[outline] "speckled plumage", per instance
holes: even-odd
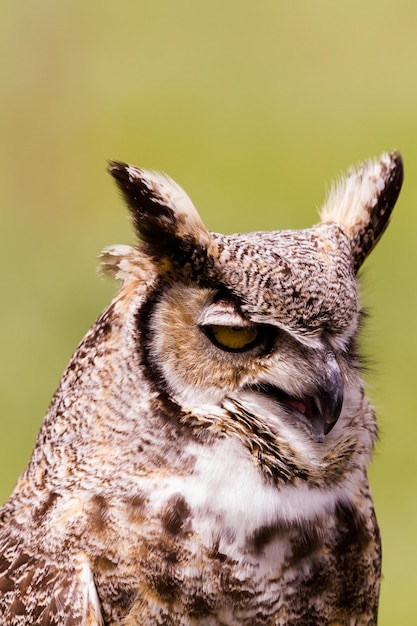
[[[116,246],[103,252],[102,267],[124,282],[119,293],[84,338],[65,371],[37,439],[32,459],[0,513],[0,623],[9,626],[34,624],[44,626],[275,626],[376,625],[380,577],[380,543],[366,472],[376,435],[374,412],[363,392],[356,342],[361,313],[355,274],[385,229],[402,184],[401,156],[394,152],[351,172],[328,197],[319,225],[307,230],[222,236],[207,231],[186,194],[169,178],[119,163],[109,166],[128,204],[141,242],[137,247]]]

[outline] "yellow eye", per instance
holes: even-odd
[[[212,336],[215,341],[219,346],[232,351],[237,351],[249,348],[255,341],[258,335],[258,330],[254,327],[233,327],[212,325],[210,328]]]

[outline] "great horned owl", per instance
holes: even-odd
[[[276,626],[367,625],[376,624],[380,576],[380,542],[366,473],[376,435],[374,413],[364,394],[356,343],[361,316],[355,273],[385,230],[402,183],[402,161],[396,152],[354,170],[332,190],[322,210],[320,224],[306,230],[249,233],[225,236],[207,231],[186,193],[168,177],[113,161],[109,168],[126,200],[141,242],[137,247],[117,246],[104,251],[103,267],[124,282],[119,293],[81,342],[66,370],[46,416],[30,462],[0,514],[0,622],[5,625],[128,626]]]

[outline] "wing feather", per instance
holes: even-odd
[[[0,623],[5,626],[27,626],[32,623],[41,626],[102,626],[103,622],[100,603],[87,555],[81,553],[67,561],[63,552],[60,562],[43,554],[31,554],[29,547],[22,544],[16,532],[8,526],[0,530]]]

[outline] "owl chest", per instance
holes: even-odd
[[[193,508],[188,495],[177,491],[166,498],[152,522],[144,524],[141,531],[134,530],[130,536],[129,547],[120,559],[120,552],[113,557],[118,559],[117,586],[114,577],[103,571],[96,577],[99,595],[103,600],[104,615],[114,617],[110,624],[118,624],[122,619],[125,624],[188,626],[200,624],[207,626],[238,626],[260,624],[272,626],[276,622],[265,618],[258,622],[256,618],[265,606],[273,607],[276,614],[283,599],[282,588],[293,578],[292,567],[287,561],[290,545],[286,537],[280,536],[278,529],[263,529],[248,535],[237,520],[233,525],[230,518],[210,503]]]
[[[118,577],[122,589],[136,599],[128,610],[133,624],[163,623],[163,615],[177,616],[171,624],[239,625],[257,623],[255,617],[265,606],[276,615],[282,613],[286,596],[296,594],[311,574],[314,560],[324,549],[311,518],[316,510],[327,505],[327,500],[318,504],[314,499],[307,505],[304,498],[291,489],[280,491],[277,486],[267,484],[258,467],[244,454],[239,446],[225,442],[214,448],[199,452],[192,470],[183,473],[167,469],[140,477],[137,494],[123,510],[124,524],[118,523],[115,533],[122,527],[126,529],[123,537],[113,542],[114,560],[118,561]],[[100,596],[114,595],[114,578],[111,579],[111,590],[107,588],[107,573],[103,570],[98,577]],[[303,532],[303,524],[295,523],[304,514],[306,518]],[[258,624],[278,624],[266,618]],[[109,606],[120,606],[120,602],[109,601]]]

